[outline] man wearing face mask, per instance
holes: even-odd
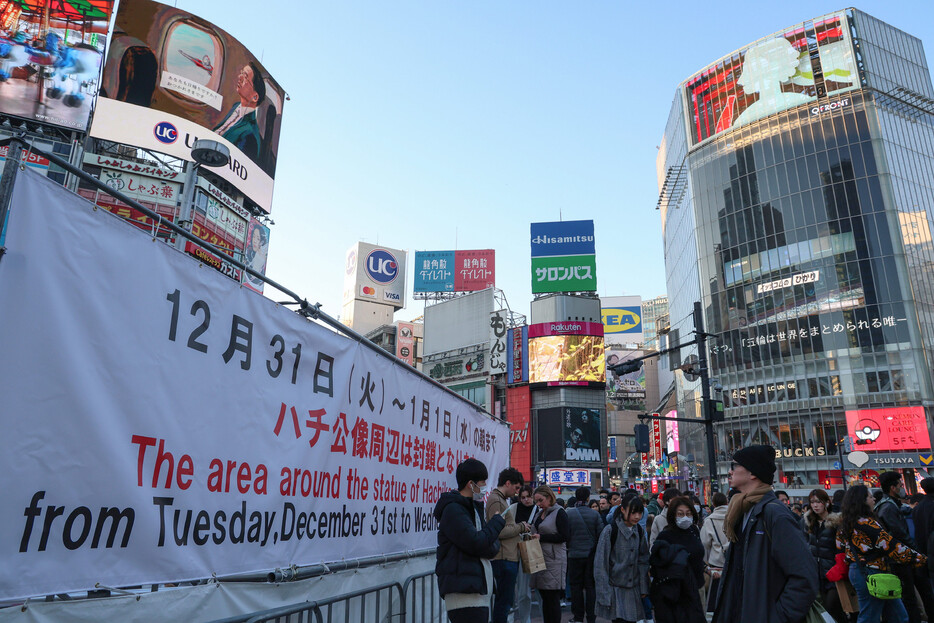
[[[488,475],[487,466],[475,459],[467,459],[457,466],[455,474],[458,489],[442,494],[433,513],[439,524],[436,573],[440,595],[444,600],[451,623],[489,621],[489,605],[494,583],[490,559],[496,556],[500,548],[499,535],[505,525],[505,518],[499,514],[484,522],[483,501]]]

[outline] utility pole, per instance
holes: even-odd
[[[714,421],[722,421],[723,417],[722,407],[716,413],[712,412],[712,403],[710,395],[710,379],[706,346],[707,338],[711,336],[705,332],[700,302],[695,302],[693,312],[695,339],[619,363],[611,368],[618,374],[627,374],[639,369],[643,360],[659,357],[664,354],[676,351],[691,345],[698,345],[697,362],[685,364],[679,367],[685,374],[698,377],[701,384],[701,418],[663,417],[645,414],[639,416],[640,421],[648,419],[704,424],[708,459],[708,471],[712,488],[718,487],[717,461],[715,452],[714,433]]]
[[[716,487],[718,481],[714,439],[713,415],[710,411],[710,380],[706,347],[707,335],[704,330],[701,302],[694,302],[693,315],[698,351],[699,374],[701,385],[702,402],[701,413],[705,423],[707,450],[709,465],[708,469],[710,476],[712,488]]]

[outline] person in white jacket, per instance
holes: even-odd
[[[724,522],[728,505],[728,500],[725,494],[718,492],[712,496],[713,511],[704,523],[700,532],[700,537],[705,550],[707,601],[707,612],[713,612],[716,605],[716,596],[721,574],[725,559],[725,547],[728,543],[724,530]]]

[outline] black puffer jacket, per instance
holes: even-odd
[[[836,545],[836,534],[841,521],[841,515],[837,513],[830,513],[822,524],[817,515],[810,511],[804,515],[805,534],[808,541],[811,553],[816,562],[820,584],[821,595],[836,587],[828,581],[825,574],[835,565],[838,551]]]
[[[498,552],[500,545],[498,537],[505,524],[504,518],[500,515],[494,516],[489,522],[485,522],[482,504],[477,503],[454,490],[441,495],[433,513],[439,524],[436,570],[440,596],[444,596],[451,593],[486,594],[488,589],[481,558],[493,558]],[[476,527],[477,514],[482,528],[478,531]]]

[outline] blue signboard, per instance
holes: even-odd
[[[455,292],[455,251],[415,251],[414,293],[429,292]]]
[[[611,436],[609,439],[609,462],[617,462],[617,440],[615,436]]]
[[[572,255],[595,255],[594,232],[594,220],[582,220],[580,221],[563,221],[531,224],[531,257],[567,256]]]
[[[641,316],[642,312],[640,307],[630,307],[619,307],[603,308],[601,313],[605,334],[626,333],[642,334],[642,330]]]

